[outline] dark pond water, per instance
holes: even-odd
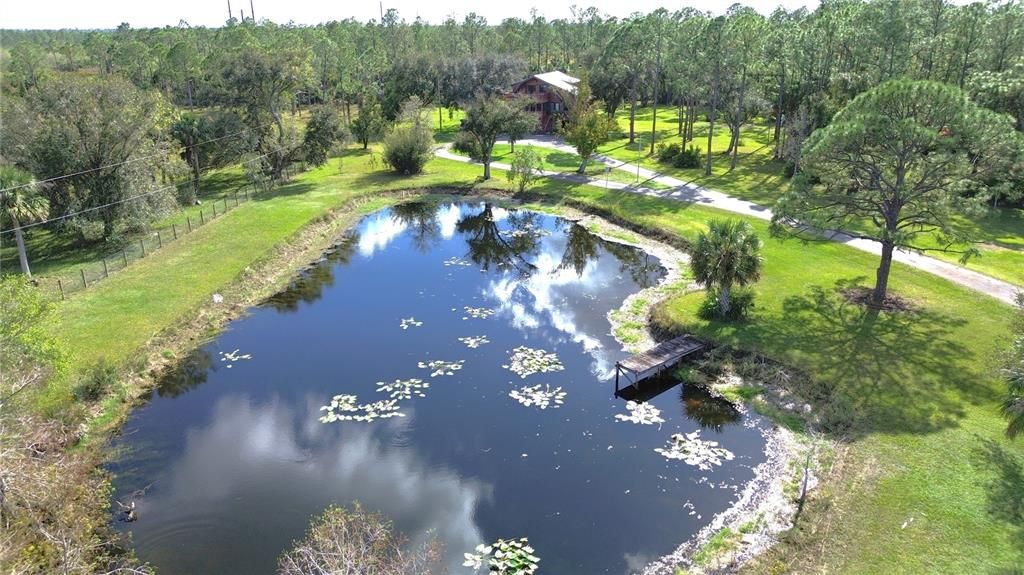
[[[445,546],[452,573],[470,573],[461,565],[462,553],[495,538],[528,536],[542,558],[542,574],[626,573],[673,549],[729,504],[763,458],[760,423],[692,388],[650,386],[650,403],[661,410],[662,425],[643,425],[614,418],[627,413],[626,400],[613,396],[613,363],[624,356],[605,316],[629,295],[658,281],[664,272],[656,259],[632,248],[603,241],[577,225],[551,216],[474,204],[417,204],[396,207],[370,216],[322,262],[189,358],[129,421],[121,443],[127,453],[114,467],[118,501],[136,500],[139,520],[117,525],[131,533],[138,555],[166,574],[274,573],[277,558],[326,505],[359,503],[388,517],[415,542],[433,533]],[[321,423],[322,407],[338,394],[355,394],[361,404],[389,398],[376,384],[413,378],[429,382],[424,396],[398,401],[403,418]],[[734,453],[736,458],[708,471],[658,454],[672,434],[698,431]],[[556,354],[565,370],[520,376],[507,369],[511,351],[520,345]],[[562,387],[565,403],[542,410],[521,404],[508,394],[524,385]],[[419,362],[464,360],[463,368],[434,378]],[[459,339],[478,336],[489,340],[474,348]],[[489,318],[474,317],[467,307],[495,311]]]

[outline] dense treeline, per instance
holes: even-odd
[[[112,31],[9,31],[4,33],[5,136],[0,150],[5,160],[41,179],[144,157],[154,159],[128,173],[99,171],[57,183],[49,192],[51,219],[97,207],[76,229],[83,238],[117,236],[119,220],[129,232],[170,204],[174,193],[182,203],[193,200],[202,170],[254,157],[265,174],[276,178],[288,162],[303,159],[301,134],[282,115],[302,105],[331,104],[364,144],[379,137],[412,95],[424,106],[462,107],[479,94],[497,93],[528,73],[556,69],[588,77],[594,94],[609,112],[629,108],[629,140],[635,141],[634,111],[641,106],[671,106],[677,109],[683,146],[693,138],[696,120],[710,122],[704,170],[711,170],[711,131],[730,131],[729,163],[737,165],[741,128],[757,115],[774,121],[775,156],[799,171],[803,141],[857,95],[892,78],[936,80],[962,88],[981,104],[1013,117],[1018,130],[1024,129],[1024,9],[1018,1],[956,6],[945,0],[825,1],[816,11],[779,9],[767,16],[737,4],[718,18],[689,8],[674,13],[663,9],[622,19],[603,17],[596,8],[576,9],[570,19],[547,20],[537,13],[492,24],[474,13],[436,25],[406,21],[394,9],[365,24],[349,19],[309,27],[233,20],[218,28],[192,27],[183,21],[174,27],[135,30],[124,24]],[[46,123],[96,106],[119,113],[125,108],[147,112],[121,120],[119,130],[99,130],[109,119],[85,116],[97,128],[66,135],[69,128]],[[130,197],[142,182],[164,182],[192,171],[192,188],[149,198],[146,204],[131,201],[131,214],[103,206]],[[94,151],[87,156],[56,148],[55,143],[69,137]],[[353,118],[362,106],[383,118]],[[136,145],[113,145],[144,134]],[[66,92],[94,96],[81,98],[54,96]],[[218,146],[200,145],[217,138]]]

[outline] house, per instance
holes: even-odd
[[[515,95],[523,95],[532,98],[533,102],[528,107],[529,111],[537,113],[539,120],[539,132],[553,132],[557,127],[555,120],[565,112],[567,105],[572,103],[572,98],[575,93],[579,79],[558,71],[553,71],[534,75],[517,83],[512,86],[511,93]]]

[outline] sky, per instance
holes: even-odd
[[[219,26],[228,18],[227,0],[42,0],[36,1],[14,0],[0,0],[0,29],[48,29],[77,28],[81,29],[114,28],[123,21],[135,28],[174,26],[183,20],[194,26]],[[381,3],[371,0],[354,1],[350,0],[317,1],[303,0],[252,0],[257,18],[266,18],[278,23],[312,24],[351,17],[361,21],[379,19]],[[451,14],[461,21],[466,14],[475,12],[495,24],[508,17],[529,18],[531,2],[512,2],[456,0],[384,0],[383,9],[395,8],[403,18],[410,22],[418,16],[429,22],[439,23]],[[723,13],[735,0],[692,0],[669,2],[665,0],[579,0],[578,5],[582,7],[595,6],[602,14],[623,17],[635,12],[648,12],[663,6],[672,11],[688,6],[715,13]],[[819,0],[747,0],[743,3],[767,14],[780,4],[791,10],[805,5],[810,9],[817,6]],[[548,19],[571,17],[571,2],[555,3],[539,3],[538,11]],[[250,11],[249,0],[231,0],[231,6],[235,17],[243,9],[249,17]]]

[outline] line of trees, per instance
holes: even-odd
[[[955,5],[947,0],[828,0],[812,11],[778,9],[766,16],[737,3],[720,17],[688,8],[673,12],[663,9],[622,19],[605,17],[596,8],[574,9],[570,18],[547,20],[537,12],[491,24],[475,13],[438,24],[406,20],[394,9],[367,23],[345,20],[310,26],[232,20],[218,28],[179,26],[136,30],[123,24],[113,31],[5,31],[2,160],[40,179],[54,174],[83,173],[46,186],[50,218],[96,208],[71,226],[83,238],[115,239],[120,232],[141,229],[154,215],[195,199],[203,170],[257,156],[267,177],[278,177],[289,162],[324,159],[330,144],[351,134],[365,147],[384,136],[410,100],[437,109],[442,126],[445,108],[472,111],[464,133],[477,139],[476,148],[487,151],[498,132],[514,136],[528,125],[514,114],[498,122],[495,95],[532,72],[560,69],[583,78],[593,98],[569,111],[564,133],[586,160],[615,127],[594,112],[591,100],[610,114],[628,108],[628,143],[654,151],[660,107],[673,108],[682,150],[705,129],[704,173],[711,174],[715,131],[728,133],[729,168],[740,164],[741,133],[755,116],[770,119],[773,154],[792,173],[807,172],[805,191],[849,188],[844,165],[826,166],[829,147],[841,150],[838,128],[824,134],[838,112],[864,94],[897,81],[928,82],[957,92],[924,96],[930,104],[961,99],[1008,119],[1018,133],[1024,126],[1024,5],[1018,0]],[[955,136],[929,142],[961,153],[955,175],[946,170],[938,193],[916,195],[925,211],[909,206],[910,214],[930,213],[927,223],[909,216],[900,201],[900,213],[833,212],[813,223],[858,222],[877,214],[884,252],[915,245],[909,238],[932,228],[958,241],[948,221],[982,198],[993,203],[1021,198],[1024,178],[1014,161],[998,162],[995,150],[1012,151],[1005,138],[985,149],[985,130],[969,138],[962,132],[1004,124],[993,115],[981,123],[961,123]],[[336,112],[319,114],[316,134],[304,135],[284,116],[302,106],[324,106]],[[191,173],[191,187],[122,203],[134,190]],[[410,163],[399,170],[421,170],[428,139],[418,119],[419,134],[406,140]],[[807,197],[790,199],[783,215],[804,221],[816,215]],[[638,109],[653,106],[650,135],[637,132]],[[877,298],[884,293],[888,257],[883,259]],[[986,168],[958,176],[984,156]],[[941,195],[945,211],[937,216],[930,202]]]

